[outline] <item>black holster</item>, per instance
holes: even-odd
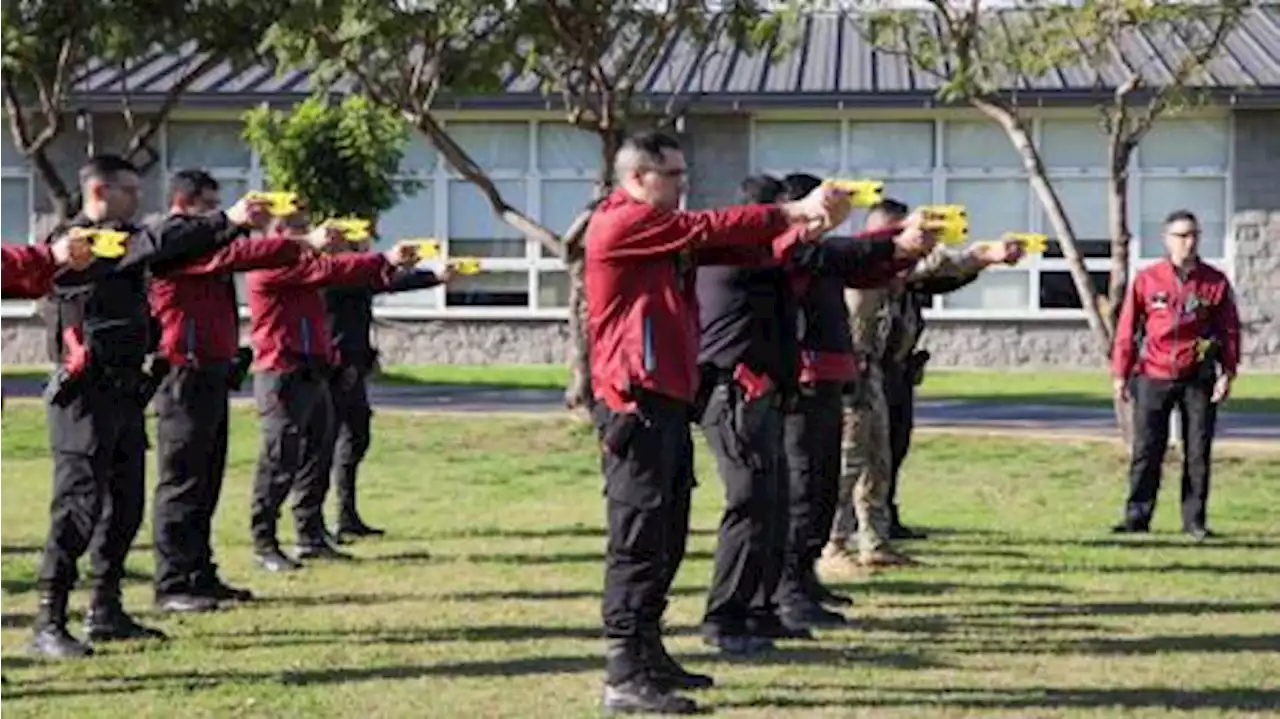
[[[146,407],[159,389],[165,377],[170,370],[170,363],[164,358],[157,356],[153,356],[148,371],[142,375],[137,387],[137,396],[141,407]]]
[[[932,355],[926,350],[919,350],[911,354],[906,361],[906,378],[912,386],[918,386],[922,384],[925,376],[925,368]]]
[[[231,364],[228,375],[228,386],[233,391],[239,391],[242,387],[250,371],[253,359],[253,353],[251,349],[247,347],[241,347],[237,349],[235,357]]]
[[[43,392],[44,399],[54,406],[66,407],[84,392],[87,381],[87,371],[82,371],[73,373],[64,366],[58,366],[52,372]]]

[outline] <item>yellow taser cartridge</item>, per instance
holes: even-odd
[[[95,256],[110,259],[122,257],[126,252],[125,244],[130,235],[126,232],[99,228],[73,228],[69,234],[73,237],[89,239],[92,252]]]
[[[324,222],[322,226],[335,228],[343,234],[345,240],[351,242],[360,242],[367,241],[371,236],[371,221],[358,218],[334,218]]]
[[[297,194],[292,192],[275,192],[255,191],[247,194],[246,199],[253,201],[263,201],[269,203],[269,210],[272,215],[278,217],[286,217],[294,214],[299,211]]]
[[[827,180],[825,184],[846,192],[850,194],[850,201],[853,206],[866,208],[875,205],[883,200],[884,186],[883,182],[871,180]]]
[[[448,262],[448,266],[458,274],[463,275],[474,275],[481,272],[480,261],[476,258],[467,258],[453,258]]]
[[[967,211],[963,205],[927,205],[919,208],[927,217],[926,227],[930,228],[940,242],[947,245],[962,245],[968,241],[968,228]]]

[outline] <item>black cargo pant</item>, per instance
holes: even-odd
[[[884,363],[883,368],[884,388],[889,414],[889,432],[892,469],[888,496],[892,523],[894,527],[900,526],[899,510],[896,499],[901,468],[909,451],[914,424],[915,386],[910,367],[905,364],[896,364]]]
[[[330,390],[334,412],[335,443],[333,444],[332,477],[336,489],[339,506],[338,527],[357,525],[359,517],[356,499],[356,484],[359,465],[366,455],[371,443],[371,420],[372,414],[367,391],[367,371],[357,367],[346,367],[336,372],[330,383]]]
[[[833,382],[820,382],[800,388],[798,393],[788,404],[784,419],[785,464],[788,477],[788,510],[789,516],[783,571],[777,594],[778,603],[785,605],[806,597],[805,585],[829,537],[839,495],[843,409],[842,384]]]
[[[254,376],[254,394],[261,422],[262,440],[257,466],[251,509],[251,525],[255,550],[259,552],[278,550],[277,525],[281,506],[292,489],[295,497],[293,509],[298,545],[314,546],[326,541],[322,510],[328,487],[332,437],[332,408],[327,377],[317,371],[296,370],[288,373],[259,373]]]
[[[154,400],[157,414],[157,461],[159,472],[153,512],[153,536],[156,567],[154,584],[156,595],[198,593],[216,580],[216,566],[213,562],[211,543],[212,522],[221,493],[227,458],[228,438],[229,363],[212,363],[195,366],[175,367],[166,375]]]
[[[77,581],[77,561],[87,550],[90,554],[91,584],[95,598],[118,596],[125,560],[142,521],[145,502],[145,465],[146,439],[143,407],[138,394],[141,372],[128,371],[106,375],[97,373],[85,383],[84,389],[64,407],[50,403],[46,408],[53,462],[53,491],[50,526],[38,579],[39,588],[44,592],[67,593]]]
[[[787,529],[787,484],[782,458],[782,423],[777,394],[747,402],[737,384],[723,383],[713,388],[701,422],[709,446],[714,455],[725,490],[725,506],[719,528],[713,576],[704,619],[704,632],[725,635],[747,635],[748,619],[776,612],[775,595],[782,571]]]
[[[1186,531],[1205,527],[1206,509],[1210,486],[1211,448],[1215,430],[1217,407],[1212,401],[1213,381],[1206,379],[1161,380],[1138,376],[1131,383],[1134,418],[1130,485],[1125,514],[1126,524],[1135,527],[1147,527],[1154,512],[1164,456],[1167,448],[1170,416],[1175,406],[1181,412],[1183,453],[1181,505],[1183,526]]]
[[[620,414],[599,407],[594,416],[602,444],[602,469],[606,502],[607,540],[602,611],[605,637],[612,639],[634,640],[659,631],[660,622],[667,605],[667,595],[685,554],[689,527],[691,494],[694,484],[692,439],[689,427],[689,405],[653,395],[644,396],[636,413]],[[609,664],[610,682],[621,682],[644,668],[634,664],[638,657],[626,656],[621,664]]]

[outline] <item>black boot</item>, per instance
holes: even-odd
[[[346,561],[354,559],[353,556],[336,548],[334,540],[325,529],[321,534],[307,538],[300,538],[296,547],[295,555],[298,560],[325,560]]]
[[[91,647],[79,641],[67,631],[66,622],[67,593],[54,591],[45,593],[40,597],[38,611],[33,627],[33,639],[29,649],[33,653],[54,659],[78,658],[91,656],[93,652]]]
[[[642,659],[649,668],[650,675],[659,686],[672,690],[698,690],[712,687],[714,683],[712,676],[689,672],[674,659],[665,648],[658,627],[643,631]]]
[[[817,603],[832,606],[843,607],[852,606],[853,600],[848,596],[834,592],[821,583],[813,567],[813,563],[810,563],[807,570],[802,579],[802,586],[806,595]]]
[[[336,469],[334,483],[337,488],[340,510],[337,530],[339,536],[359,537],[380,536],[384,534],[384,530],[367,525],[360,516],[357,510],[356,486],[357,466],[344,466]]]
[[[698,710],[697,704],[691,700],[672,693],[654,680],[647,668],[644,655],[644,642],[637,638],[607,640],[607,676],[602,702],[604,710],[608,713],[639,713],[673,715],[695,714]]]
[[[123,609],[118,590],[95,590],[85,617],[85,631],[90,641],[134,640],[139,639],[168,639],[163,632],[138,623]]]

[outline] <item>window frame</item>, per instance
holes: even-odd
[[[22,165],[6,166],[0,167],[0,176],[5,180],[20,180],[25,181],[27,188],[27,215],[28,233],[23,243],[30,245],[35,240],[34,233],[36,225],[35,201],[36,184],[34,174],[27,159],[23,158]],[[27,318],[35,316],[37,309],[37,302],[32,300],[6,299],[0,301],[0,318]]]
[[[1017,179],[1027,181],[1023,168],[1006,167],[949,169],[946,165],[946,123],[972,121],[980,116],[961,110],[942,109],[920,115],[893,111],[861,111],[857,114],[810,111],[784,111],[756,113],[750,119],[747,147],[749,172],[780,175],[801,170],[762,167],[757,164],[756,149],[760,124],[791,121],[823,121],[839,123],[841,132],[840,173],[846,173],[850,124],[879,121],[932,122],[934,129],[934,165],[928,173],[908,170],[880,171],[873,179],[932,180],[934,202],[945,202],[948,181]],[[1224,232],[1222,257],[1206,259],[1235,282],[1234,193],[1236,123],[1234,113],[1220,107],[1208,112],[1185,115],[1185,119],[1207,119],[1226,122],[1227,154],[1223,167],[1164,167],[1142,168],[1136,151],[1131,159],[1129,200],[1134,236],[1129,253],[1129,276],[1157,262],[1161,258],[1140,258],[1140,246],[1142,180],[1147,179],[1210,179],[1223,181],[1224,203]],[[1086,317],[1084,309],[1047,309],[1039,307],[1041,272],[1070,270],[1066,258],[1045,258],[1037,254],[1012,267],[992,267],[987,272],[1026,272],[1030,277],[1027,306],[1018,308],[954,309],[944,307],[941,295],[924,311],[927,319],[959,321],[1080,321]],[[1049,178],[1108,180],[1109,174],[1107,167],[1088,166],[1076,167],[1057,166],[1049,169]],[[1042,146],[1044,121],[1093,117],[1081,111],[1047,112],[1028,118],[1036,147]],[[1033,189],[1028,189],[1027,231],[1054,234],[1042,217],[1044,213]],[[1085,269],[1091,272],[1110,272],[1110,258],[1084,258]],[[1183,118],[1165,118],[1165,122]]]

